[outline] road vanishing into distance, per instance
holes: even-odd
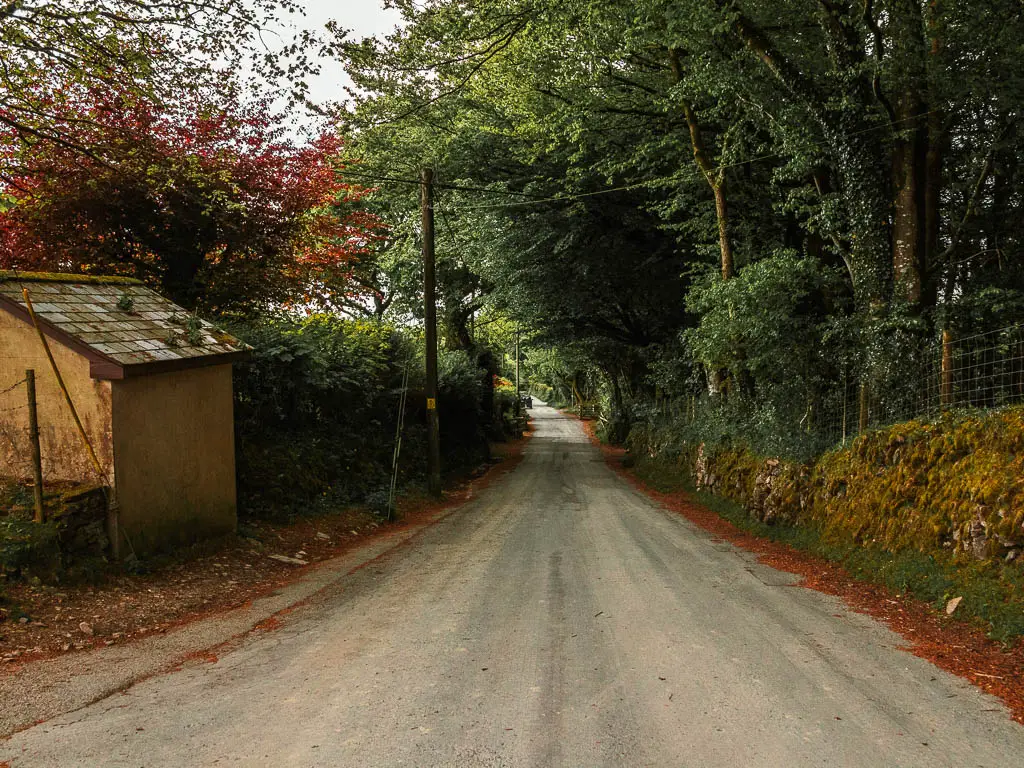
[[[581,766],[781,766],[1024,766],[1024,729],[1012,722],[997,700],[900,649],[902,640],[868,617],[847,611],[837,600],[794,585],[795,577],[761,566],[749,554],[719,541],[645,499],[609,470],[576,423],[541,405],[533,410],[535,431],[522,464],[470,503],[296,609],[276,631],[256,633],[218,660],[147,679],[118,694],[19,733],[0,745],[0,761],[31,768],[195,766]]]

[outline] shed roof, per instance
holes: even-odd
[[[114,379],[231,362],[248,357],[251,347],[168,300],[135,279],[64,274],[0,271],[0,307],[31,323],[23,292],[26,288],[43,331],[90,359],[93,378]]]

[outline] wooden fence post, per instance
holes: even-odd
[[[943,330],[942,337],[941,373],[940,396],[940,406],[944,408],[952,406],[953,402],[954,388],[953,359],[953,342],[951,330]]]
[[[862,381],[860,385],[859,396],[859,410],[858,433],[862,434],[867,431],[870,423],[870,389],[866,381]]]
[[[43,482],[39,428],[36,396],[35,373],[32,368],[25,371],[29,418],[29,432],[32,449],[32,454],[34,489],[34,519],[37,524],[45,521],[45,513],[43,497]]]

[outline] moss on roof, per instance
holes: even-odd
[[[0,270],[0,282],[74,283],[79,284],[124,285],[143,285],[142,281],[130,277],[90,275],[64,273],[24,272],[13,270]]]
[[[48,275],[32,275],[26,280],[25,273],[0,272],[0,308],[25,308],[24,290],[30,292],[36,315],[51,328],[64,334],[102,356],[110,362],[123,367],[206,358],[213,359],[248,351],[245,344],[136,281],[64,274]]]

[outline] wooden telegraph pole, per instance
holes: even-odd
[[[423,247],[426,356],[426,391],[428,450],[428,491],[435,496],[440,496],[442,492],[438,410],[437,405],[438,386],[437,367],[437,332],[436,307],[434,203],[433,196],[433,169],[424,168],[421,177],[422,239]]]
[[[521,414],[520,383],[520,335],[517,327],[515,342],[515,385],[516,393],[515,412],[517,416]]]

